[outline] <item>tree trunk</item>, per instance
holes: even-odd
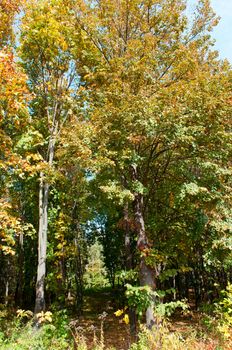
[[[7,306],[9,301],[9,280],[7,280],[5,286],[5,306]]]
[[[125,204],[123,212],[124,218],[124,219],[125,245],[125,266],[127,271],[131,270],[133,267],[132,255],[131,246],[131,236],[129,220],[129,214],[128,203]],[[129,307],[128,314],[129,312],[130,326],[130,333],[132,341],[136,341],[137,331],[137,319],[136,312],[135,308],[131,307]]]
[[[134,210],[135,224],[137,236],[137,248],[140,253],[140,264],[139,268],[140,286],[149,286],[153,292],[156,288],[155,279],[155,269],[150,266],[146,261],[146,257],[149,253],[150,249],[148,238],[146,234],[145,228],[145,224],[143,212],[143,193],[134,192]],[[153,300],[149,306],[146,311],[146,325],[150,330],[155,323],[154,311],[153,313],[155,299]],[[139,178],[138,169],[136,165],[132,165],[132,180],[136,182]]]
[[[45,177],[43,172],[40,173],[39,198],[39,221],[38,244],[38,258],[37,275],[36,290],[35,311],[34,309],[35,314],[45,310],[45,284],[46,266],[47,242],[48,220],[48,204],[49,188],[49,184]],[[55,137],[51,135],[48,148],[48,165],[52,166],[54,155]],[[57,125],[55,129],[57,132]]]
[[[20,233],[19,240],[18,263],[19,269],[18,268],[17,284],[15,296],[15,302],[17,306],[23,307],[23,297],[24,279],[24,250],[23,239],[23,235],[24,234]]]
[[[146,256],[149,252],[150,247],[147,236],[145,230],[145,226],[143,214],[143,195],[139,193],[135,194],[134,210],[135,216],[135,220],[137,235],[137,247],[140,252],[141,256],[140,265],[140,286],[149,286],[154,291],[156,287],[155,282],[155,270],[151,266],[147,264],[146,260]],[[146,324],[149,329],[155,324],[155,319],[153,310],[154,306],[154,302],[153,301],[146,311]]]
[[[44,293],[45,285],[46,263],[47,241],[48,216],[48,199],[49,187],[48,183],[44,179],[44,175],[41,171],[40,178],[39,201],[39,222],[38,245],[38,257],[37,276],[36,289],[35,314],[37,314],[45,309],[45,297]]]
[[[141,258],[140,267],[140,282],[141,286],[148,286],[154,291],[156,286],[155,284],[154,271],[151,267],[146,264],[145,256]],[[154,310],[154,305],[155,301],[153,298],[153,301],[146,311],[146,325],[150,330],[155,323]]]
[[[124,242],[125,246],[125,264],[126,270],[128,270],[132,269],[132,261],[131,242],[131,237],[129,221],[128,204],[127,202],[126,205],[125,204],[123,212],[124,220],[124,225],[123,225],[125,236]]]
[[[81,315],[83,311],[83,279],[84,271],[82,258],[82,254],[80,242],[80,237],[76,236],[74,240],[75,248],[76,248],[75,265],[74,263],[75,269],[76,291],[77,297],[76,303],[78,316],[79,315]],[[78,239],[79,237],[79,241],[78,243]]]

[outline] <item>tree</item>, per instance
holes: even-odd
[[[189,287],[194,288],[197,307],[201,301],[215,298],[231,277],[231,69],[227,61],[219,61],[209,34],[217,20],[207,0],[199,1],[193,19],[189,20],[185,10],[185,0],[102,0],[98,1],[74,0],[31,0],[26,2],[20,15],[21,29],[17,50],[13,50],[14,38],[12,26],[20,4],[15,0],[3,0],[0,5],[0,130],[2,145],[0,152],[0,256],[1,299],[7,304],[10,296],[15,295],[19,303],[28,308],[35,302],[33,289],[36,283],[35,313],[45,309],[45,289],[48,303],[58,302],[63,304],[72,300],[75,292],[81,302],[83,285],[83,269],[87,243],[97,238],[104,248],[95,247],[92,254],[95,258],[89,262],[85,279],[90,285],[94,279],[92,271],[98,266],[96,278],[104,284],[106,269],[113,285],[116,271],[123,270],[124,280],[133,284],[132,290],[146,291],[150,304],[146,311],[146,323],[150,328],[156,320],[152,312],[158,290],[175,290],[174,299],[188,296]],[[134,318],[134,304],[129,309],[130,319]],[[37,258],[37,242],[34,230],[38,231],[38,263]],[[37,267],[37,285],[35,276]]]
[[[2,0],[0,4],[0,44],[1,48],[8,44],[12,43],[14,35],[13,34],[13,23],[15,19],[15,15],[19,12],[20,4],[23,2],[20,0]]]
[[[101,244],[97,241],[94,241],[96,242],[89,247],[88,259],[88,263],[87,263],[84,275],[84,279],[85,285],[88,288],[100,288],[105,287],[108,283],[108,281],[106,277],[107,273],[104,262],[103,253],[103,248]]]
[[[43,142],[39,149],[39,153],[44,165],[43,169],[40,171],[39,184],[39,218],[38,241],[38,262],[36,291],[35,314],[45,309],[45,299],[44,295],[47,251],[48,211],[49,192],[51,184],[55,177],[54,170],[54,162],[55,150],[58,139],[62,129],[72,113],[72,104],[75,94],[72,86],[77,86],[75,66],[72,63],[70,57],[70,49],[67,30],[63,25],[61,9],[62,2],[56,1],[52,3],[49,1],[31,1],[25,4],[21,30],[21,42],[20,53],[23,65],[28,75],[29,81],[29,86],[34,95],[30,108],[33,124],[36,131],[41,137]]]
[[[228,177],[221,174],[231,171],[226,167],[231,150],[228,140],[230,136],[229,115],[231,108],[231,96],[230,69],[227,62],[220,62],[217,57],[217,53],[211,50],[212,42],[209,33],[218,21],[207,0],[199,1],[192,24],[187,18],[185,12],[185,1],[179,0],[141,1],[109,1],[103,0],[98,2],[73,1],[70,5],[72,10],[69,25],[75,29],[73,40],[76,44],[76,63],[86,90],[87,101],[86,106],[96,131],[93,150],[98,152],[98,156],[108,160],[100,171],[110,176],[105,176],[101,188],[111,198],[120,199],[122,204],[130,201],[130,210],[134,218],[134,227],[137,234],[137,247],[140,258],[140,283],[155,290],[159,269],[159,262],[152,259],[156,244],[159,219],[151,225],[150,219],[154,202],[157,209],[156,214],[161,220],[158,210],[159,205],[165,206],[169,197],[169,207],[173,207],[170,198],[185,190],[190,194],[194,192],[207,196],[214,209],[207,212],[206,200],[201,201],[202,207],[211,223],[212,211],[223,221],[228,219],[214,202],[214,189],[212,184],[207,183],[208,172],[204,170],[209,163],[218,169],[217,181],[221,184],[216,193],[220,197],[222,188],[228,195],[223,207],[229,206]],[[151,327],[154,322],[152,306],[146,312],[147,326]],[[145,226],[152,228],[150,233]],[[192,185],[196,190],[191,190]]]
[[[1,274],[4,280],[2,284],[5,288],[6,303],[8,300],[8,296],[12,297],[16,287],[18,290],[18,295],[22,296],[23,272],[23,261],[22,257],[24,236],[33,234],[33,227],[24,215],[19,189],[26,176],[31,177],[36,170],[38,160],[32,148],[19,147],[23,144],[23,136],[25,129],[30,128],[30,120],[27,107],[31,96],[27,87],[27,76],[18,62],[15,52],[13,48],[15,44],[13,32],[13,25],[15,18],[18,13],[21,1],[1,1],[0,8],[0,117],[0,132],[1,140],[0,163],[0,181],[1,185],[0,196],[0,240],[1,262]],[[21,260],[21,269],[17,270],[17,262]],[[20,298],[19,304],[22,300],[21,296]]]
[[[15,234],[20,234],[23,230],[21,219],[17,212],[18,208],[16,202],[12,200],[10,190],[10,183],[12,184],[15,178],[25,170],[30,170],[30,162],[20,156],[15,149],[18,141],[22,133],[22,128],[26,126],[29,122],[27,110],[27,103],[30,97],[26,84],[26,75],[15,61],[14,55],[10,45],[13,45],[13,39],[11,39],[13,19],[19,7],[19,1],[3,1],[0,5],[0,16],[1,20],[0,31],[0,119],[0,132],[2,145],[0,155],[0,182],[1,180],[0,202],[1,228],[0,226],[1,245],[0,249],[10,254],[15,253],[12,249],[15,242]],[[3,46],[8,42],[8,47]],[[17,214],[15,215],[14,210]]]

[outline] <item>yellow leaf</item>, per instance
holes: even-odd
[[[124,311],[122,310],[116,310],[118,311],[114,312],[115,316],[117,316],[118,317],[122,315]]]
[[[129,315],[127,314],[125,314],[123,320],[125,323],[126,324],[128,325],[129,323]]]

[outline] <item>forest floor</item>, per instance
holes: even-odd
[[[113,347],[117,349],[124,350],[128,349],[130,345],[129,325],[127,325],[120,319],[113,314],[119,309],[119,301],[111,291],[106,290],[104,291],[92,291],[85,296],[84,301],[83,315],[78,319],[78,328],[81,333],[82,331],[84,336],[87,340],[87,342],[90,347],[94,342],[94,338],[96,338],[100,341],[102,340],[107,347]]]
[[[130,334],[130,325],[123,323],[124,314],[116,318],[114,313],[118,310],[125,310],[125,302],[122,298],[123,293],[106,289],[101,290],[87,290],[84,295],[83,311],[81,316],[77,317],[76,312],[73,308],[63,309],[54,311],[52,324],[46,323],[36,333],[31,321],[22,320],[15,317],[16,310],[9,310],[5,317],[4,310],[2,310],[2,321],[0,324],[0,350],[62,350],[66,349],[73,350],[88,350],[92,349],[105,350],[173,350],[232,350],[232,333],[225,342],[218,330],[216,320],[212,313],[211,315],[195,310],[193,302],[189,311],[184,314],[178,310],[173,316],[154,327],[154,331],[150,332],[143,329],[139,329],[139,337],[133,346]]]
[[[78,328],[80,333],[82,333],[90,347],[94,343],[94,339],[102,340],[107,348],[113,347],[118,350],[127,350],[131,344],[129,326],[122,322],[122,317],[115,317],[114,312],[123,307],[113,293],[109,291],[92,291],[85,296],[84,302],[83,315],[78,320]],[[189,337],[193,337],[196,345],[196,349],[213,350],[232,350],[232,343],[228,343],[222,346],[218,337],[215,337],[215,333],[210,331],[204,323],[204,315],[192,309],[188,314],[177,313],[169,319],[168,326],[171,332],[178,332],[184,340]]]

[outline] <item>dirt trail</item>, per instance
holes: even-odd
[[[76,321],[76,328],[78,329],[78,333],[83,335],[87,341],[87,343],[90,348],[94,343],[95,338],[98,342],[103,341],[107,349],[113,348],[117,350],[128,350],[130,346],[129,325],[127,325],[121,321],[123,316],[119,318],[114,315],[114,312],[122,307],[118,298],[110,291],[94,291],[87,294],[84,299],[84,304],[83,315]],[[192,310],[188,315],[184,315],[178,313],[170,319],[170,331],[180,333],[184,339],[190,336],[194,333],[199,335],[195,339],[196,345],[196,349],[204,349],[211,350],[222,349],[219,345],[218,339],[211,336],[203,326],[201,321],[202,315],[198,312]],[[232,347],[228,346],[223,347],[224,350],[232,350]]]
[[[84,335],[87,339],[88,345],[92,345],[94,342],[94,338],[96,338],[100,341],[104,339],[104,343],[106,347],[113,347],[118,350],[128,350],[130,343],[129,330],[129,326],[124,323],[118,318],[113,313],[119,308],[118,301],[111,292],[102,291],[96,292],[94,291],[85,296],[84,301],[83,315],[78,319],[77,326],[78,332]],[[102,328],[103,332],[100,332]]]

